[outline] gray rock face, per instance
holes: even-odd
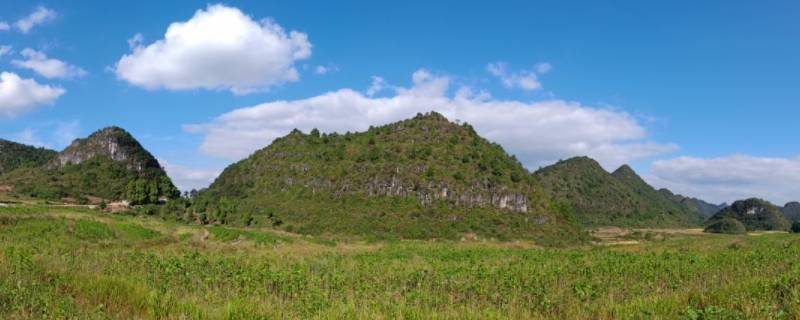
[[[110,127],[101,130],[84,139],[77,139],[54,159],[49,165],[50,169],[62,168],[69,164],[78,164],[91,159],[102,156],[107,157],[114,161],[125,164],[127,169],[141,172],[150,167],[159,166],[156,160],[139,145],[127,132],[120,128],[114,127]]]
[[[354,183],[347,182],[337,183],[327,180],[313,179],[308,183],[303,183],[304,187],[310,188],[314,192],[324,189],[329,190],[336,194],[342,194],[360,189],[365,191],[369,197],[376,197],[389,196],[405,198],[412,197],[422,206],[432,205],[436,201],[443,201],[451,205],[470,208],[491,206],[498,208],[520,213],[527,213],[529,208],[528,197],[523,193],[506,190],[502,188],[495,187],[488,183],[476,183],[469,189],[459,189],[451,187],[445,182],[437,182],[431,181],[421,185],[410,182],[406,182],[396,176],[386,179],[374,177],[367,183],[360,187],[353,187]],[[284,189],[298,183],[293,177],[287,177],[283,181]]]

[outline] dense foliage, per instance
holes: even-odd
[[[27,167],[38,167],[44,165],[55,157],[57,152],[43,148],[39,148],[0,139],[0,175],[14,170],[18,168]]]
[[[723,218],[714,221],[707,226],[704,230],[704,232],[712,233],[733,234],[743,234],[747,233],[746,227],[739,221],[735,219],[731,218]]]
[[[793,221],[791,227],[791,232],[796,233],[800,233],[800,221]]]
[[[460,125],[449,121],[438,113],[430,113],[359,133],[321,134],[317,130],[304,134],[296,130],[249,157],[228,167],[207,190],[200,194],[195,207],[208,221],[239,225],[251,222],[261,225],[273,225],[291,231],[312,234],[353,234],[387,238],[458,238],[467,233],[500,238],[527,238],[549,243],[565,241],[579,241],[584,238],[565,208],[553,205],[540,190],[524,167],[498,145],[482,138],[467,124]]]
[[[750,199],[737,201],[730,206],[723,209],[707,221],[708,226],[720,220],[728,218],[736,219],[744,225],[747,231],[766,230],[786,231],[790,229],[790,224],[776,207],[770,203],[764,200],[752,198]]]
[[[215,226],[180,225],[148,219],[66,211],[62,209],[0,208],[0,319],[759,319],[797,319],[800,315],[800,238],[795,234],[769,234],[757,237],[709,235],[672,238],[623,246],[601,246],[554,249],[533,248],[528,242],[514,243],[443,241],[333,242],[315,237],[301,237],[272,231]]]
[[[582,223],[589,226],[614,226],[667,227],[697,225],[702,221],[700,215],[684,206],[673,198],[671,193],[667,195],[654,189],[645,182],[628,166],[622,166],[611,175],[594,160],[587,157],[577,157],[565,160],[539,170],[534,175],[543,185],[548,193],[553,199],[571,205]]]
[[[94,133],[85,139],[78,139],[67,148],[53,157],[46,163],[35,166],[26,166],[0,176],[0,184],[7,184],[13,186],[16,193],[38,198],[50,199],[98,197],[109,200],[129,199],[136,203],[156,203],[160,197],[177,198],[179,192],[155,158],[138,143],[128,132],[116,127],[109,127]]]

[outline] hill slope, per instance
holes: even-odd
[[[737,201],[719,212],[709,219],[706,224],[709,225],[726,218],[730,218],[738,220],[746,227],[747,231],[768,230],[789,230],[790,224],[782,214],[777,207],[764,200],[752,198],[750,199]]]
[[[792,222],[800,220],[800,202],[790,202],[780,209],[786,219]]]
[[[309,135],[296,130],[243,160],[228,167],[200,197],[199,204],[209,212],[202,219],[226,223],[269,223],[296,232],[315,234],[329,233],[411,238],[457,238],[468,233],[497,238],[525,238],[548,242],[558,239],[579,239],[582,234],[568,216],[558,211],[534,183],[526,169],[512,156],[508,156],[501,147],[482,138],[467,124],[461,125],[452,123],[438,113],[431,113],[357,133],[321,135],[314,129]]]
[[[175,197],[179,193],[156,159],[147,151],[126,131],[117,127],[109,127],[91,134],[88,138],[75,140],[71,145],[41,166],[20,168],[2,176],[0,180],[13,186],[16,192],[36,197],[55,199],[63,197],[80,197],[93,196],[111,200],[127,199],[137,203],[155,202],[161,197]]]
[[[0,175],[14,170],[21,167],[36,167],[41,166],[50,161],[57,155],[56,151],[26,145],[2,139],[0,139]]]
[[[702,221],[698,214],[690,210],[663,193],[654,189],[643,180],[627,165],[621,167],[611,175],[593,159],[586,157],[577,157],[559,162],[551,166],[540,169],[534,175],[544,186],[548,194],[558,201],[572,205],[581,223],[590,226],[658,227],[697,225]]]

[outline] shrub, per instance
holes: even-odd
[[[739,221],[735,219],[731,218],[724,218],[719,220],[712,223],[705,228],[704,232],[711,233],[734,234],[745,234],[746,230],[745,226]]]
[[[791,232],[796,233],[800,233],[800,221],[794,221],[792,224],[791,228]]]

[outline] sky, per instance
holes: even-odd
[[[4,1],[0,5],[0,138],[60,150],[74,139],[113,124],[127,129],[158,158],[180,189],[204,188],[225,168],[295,128],[328,132],[360,131],[432,110],[473,125],[480,134],[502,145],[531,170],[574,156],[589,155],[611,171],[622,164],[631,164],[650,184],[717,203],[757,196],[780,204],[800,198],[800,102],[800,2],[794,1],[443,1],[230,1],[222,3],[191,1],[138,1],[125,3],[105,1]]]

